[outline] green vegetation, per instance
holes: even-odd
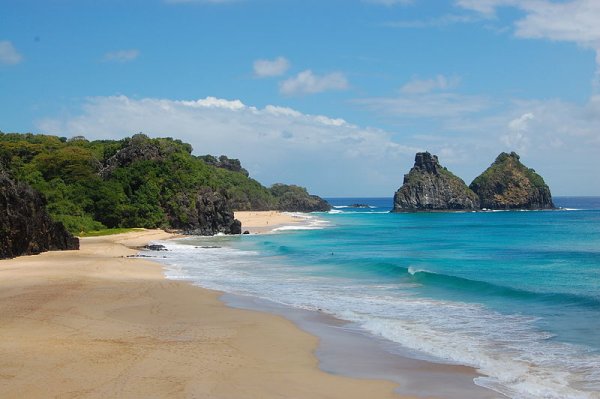
[[[94,237],[112,235],[126,233],[134,231],[139,231],[143,229],[133,228],[113,228],[111,229],[104,229],[91,231],[83,232],[78,235],[81,237]]]
[[[69,139],[47,135],[0,133],[0,161],[16,179],[28,183],[43,194],[47,200],[49,213],[54,220],[61,221],[70,232],[78,234],[106,229],[141,227],[148,228],[168,228],[174,220],[185,222],[190,208],[195,207],[196,193],[200,187],[209,187],[224,194],[234,210],[257,210],[280,209],[278,188],[277,195],[250,177],[239,161],[222,156],[218,158],[210,156],[199,157],[192,155],[192,146],[172,138],[151,139],[142,134],[116,141],[111,140],[89,141],[80,136]],[[303,188],[303,196],[310,197]]]
[[[530,209],[538,209],[553,208],[550,191],[543,178],[532,169],[528,168],[520,162],[520,156],[514,152],[508,153],[503,152],[496,158],[495,162],[471,183],[470,188],[479,195],[482,207],[493,209],[513,209],[517,208]]]

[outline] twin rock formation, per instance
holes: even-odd
[[[494,163],[468,186],[462,180],[440,165],[437,156],[426,152],[416,154],[414,167],[405,175],[402,187],[395,193],[393,212],[442,211],[453,211],[491,209],[554,209],[550,191],[542,177],[521,163],[519,155],[513,152],[509,154],[503,153],[498,156]]]

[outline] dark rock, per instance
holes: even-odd
[[[437,211],[479,210],[479,200],[476,194],[467,187],[463,180],[456,176],[440,165],[437,156],[426,152],[416,154],[414,167],[405,175],[402,187],[395,193],[393,212]]]
[[[148,244],[143,247],[144,249],[154,251],[168,251],[168,250],[164,245],[158,244]]]
[[[277,210],[289,212],[325,212],[331,210],[331,205],[323,199],[315,195],[310,195],[304,187],[293,185],[287,185],[278,183],[273,185],[269,190],[271,193],[278,201]]]
[[[52,221],[46,210],[46,202],[42,195],[29,186],[23,183],[15,182],[0,166],[0,258],[9,258],[22,255],[35,254],[52,250],[72,250],[79,249],[79,240],[68,232],[61,223]]]
[[[168,213],[170,225],[175,228],[182,230],[184,234],[193,235],[214,235],[219,233],[230,234],[241,234],[241,225],[240,221],[234,218],[234,214],[229,205],[226,194],[213,191],[210,187],[201,187],[193,196],[186,193],[180,193],[174,197],[174,203]]]
[[[245,235],[249,235],[251,233],[247,230],[246,230],[242,233]]]
[[[555,209],[552,199],[550,189],[545,183],[543,178],[532,169],[528,168],[520,162],[519,154],[513,153],[501,153],[492,165],[471,183],[470,188],[479,196],[482,208],[493,209]]]
[[[349,208],[369,208],[371,207],[367,204],[361,204],[358,203],[354,204],[348,205]]]

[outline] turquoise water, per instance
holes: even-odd
[[[188,279],[207,287],[245,295],[252,295],[299,308],[319,309],[351,322],[372,333],[430,359],[473,366],[485,375],[476,379],[476,383],[513,398],[599,398],[600,384],[600,198],[557,198],[557,205],[570,209],[560,211],[390,214],[391,199],[354,199],[329,199],[336,206],[332,212],[318,214],[300,229],[291,225],[276,234],[187,240],[169,244],[168,263],[171,277]],[[349,208],[345,205],[365,202],[370,208]],[[201,248],[209,243],[222,248]]]

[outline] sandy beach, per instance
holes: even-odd
[[[235,218],[241,221],[242,225],[242,231],[248,230],[252,234],[258,234],[267,233],[279,227],[307,222],[306,218],[290,213],[286,213],[278,211],[235,211]]]
[[[171,238],[170,234],[155,229],[125,234],[81,239],[81,251],[52,252],[0,262],[0,397],[9,398],[394,398],[392,382],[354,379],[331,375],[319,370],[317,360],[313,353],[318,343],[316,338],[300,330],[284,318],[273,315],[227,307],[218,300],[220,293],[195,287],[187,283],[165,280],[160,265],[138,258],[126,258],[138,252],[135,248],[150,241]],[[287,223],[288,219],[270,218],[270,222]]]

